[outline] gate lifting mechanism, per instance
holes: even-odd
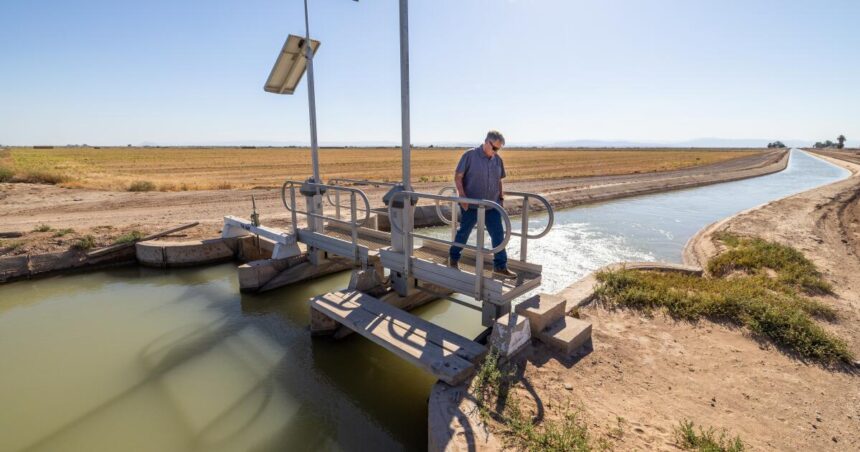
[[[541,266],[526,261],[528,241],[544,237],[554,224],[553,209],[545,198],[537,194],[520,192],[505,192],[509,196],[522,198],[522,226],[519,232],[511,231],[511,220],[504,208],[493,201],[444,195],[454,187],[446,187],[437,194],[415,192],[411,185],[408,24],[408,0],[399,0],[400,26],[401,129],[402,179],[400,183],[381,182],[339,178],[323,184],[319,171],[313,65],[313,59],[320,43],[310,39],[307,0],[304,3],[305,37],[289,35],[265,84],[265,91],[280,94],[292,94],[306,70],[308,77],[308,102],[312,164],[312,176],[306,181],[286,180],[282,187],[281,196],[284,207],[291,213],[291,239],[308,245],[309,261],[316,266],[332,255],[352,260],[355,266],[364,269],[379,262],[384,267],[390,269],[389,285],[399,294],[405,297],[420,288],[421,283],[437,285],[482,301],[482,323],[488,327],[498,317],[510,311],[511,300],[539,286],[541,282]],[[451,241],[413,231],[415,207],[420,198],[435,202],[438,215],[447,224],[451,224]],[[520,275],[515,281],[492,278],[492,268],[485,267],[486,255],[501,251],[508,243],[512,235],[520,237],[520,260],[509,260],[509,266]],[[478,208],[477,243],[473,245],[454,242],[459,202]],[[485,216],[488,209],[497,209],[505,226],[505,235],[501,244],[490,249],[485,247]],[[543,204],[549,215],[547,226],[537,235],[528,232],[529,204],[533,198]],[[372,211],[368,197],[358,186],[391,187],[382,199],[388,210]],[[368,228],[371,213],[389,216],[390,234]],[[448,249],[452,244],[464,248],[459,269],[447,266]],[[451,220],[445,218],[440,208],[442,202],[451,204]],[[305,199],[305,210],[298,210],[296,189]],[[334,216],[326,215],[323,209],[324,200],[334,207]],[[299,229],[298,214],[306,217],[307,227]],[[345,208],[349,212],[345,219],[340,211]],[[422,243],[416,248],[414,239],[420,239]],[[348,197],[349,203],[343,203],[343,196]],[[378,254],[379,260],[370,260]]]

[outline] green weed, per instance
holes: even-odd
[[[704,429],[700,425],[697,432],[692,421],[684,420],[679,423],[675,430],[676,441],[678,446],[685,450],[689,450],[705,452],[741,452],[745,450],[744,442],[738,436],[730,438],[726,430],[722,430],[718,431],[713,428]]]
[[[604,439],[594,440],[589,435],[585,422],[580,419],[580,411],[567,410],[559,421],[545,420],[539,424],[535,423],[526,412],[522,410],[514,392],[507,390],[515,384],[515,367],[508,365],[500,366],[498,352],[492,349],[485,358],[472,383],[471,393],[475,395],[476,402],[484,418],[492,414],[503,426],[502,434],[515,444],[517,448],[528,450],[553,451],[579,451],[604,450],[608,448],[608,442]],[[500,399],[504,399],[505,403],[501,414],[495,411]]]
[[[9,251],[14,251],[20,248],[24,245],[24,243],[20,241],[6,241],[0,240],[0,249],[4,249],[8,252]]]
[[[804,296],[805,292],[819,290],[829,286],[821,278],[814,265],[795,250],[758,239],[748,239],[726,236],[723,241],[731,248],[708,263],[714,278],[704,278],[682,274],[623,270],[602,272],[597,275],[600,285],[595,291],[596,299],[609,306],[618,306],[649,311],[660,309],[675,318],[693,321],[704,319],[741,326],[804,358],[828,365],[853,362],[853,356],[845,342],[826,331],[813,319],[836,320],[836,313],[832,308]],[[748,270],[749,274],[720,277],[738,269]],[[765,268],[778,272],[775,278],[768,275]]]
[[[711,259],[708,263],[708,270],[712,275],[721,277],[738,270],[751,274],[765,274],[768,269],[777,273],[779,282],[798,287],[808,294],[832,294],[832,286],[821,278],[820,274],[813,263],[806,258],[803,254],[794,248],[758,238],[742,237],[726,232],[715,234],[716,239],[724,243],[730,249]]]
[[[114,243],[117,244],[136,242],[140,240],[143,236],[142,232],[134,230],[127,233],[123,234],[116,238]]]
[[[91,249],[95,247],[96,243],[95,242],[95,238],[91,235],[87,235],[76,240],[70,248],[82,251],[86,251]]]
[[[70,228],[67,228],[63,229],[56,230],[52,237],[62,237],[68,234],[75,233],[74,229]]]
[[[0,183],[7,182],[11,182],[13,178],[14,175],[14,171],[13,171],[9,168],[2,166],[0,166]]]
[[[49,225],[45,224],[40,224],[33,229],[32,232],[48,232],[52,230],[52,229]]]

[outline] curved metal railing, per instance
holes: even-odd
[[[396,183],[381,181],[374,181],[366,179],[337,178],[329,180],[327,187],[338,186],[342,188],[344,183],[359,186],[388,187],[393,187],[399,185]],[[345,208],[349,206],[342,204],[340,197],[341,191],[334,190],[326,193],[326,198],[330,205],[335,206],[335,214],[336,218],[341,218],[341,208]],[[371,211],[370,212],[388,216],[387,212]],[[332,199],[332,191],[334,194],[334,199]]]
[[[353,246],[357,247],[358,237],[357,228],[368,222],[370,215],[370,210],[369,201],[366,195],[361,190],[353,188],[340,186],[298,181],[287,180],[282,186],[281,191],[281,197],[283,205],[291,214],[291,219],[294,233],[298,232],[298,222],[297,215],[301,214],[311,218],[316,218],[350,226],[352,237]],[[321,188],[325,191],[336,191],[349,193],[350,197],[350,220],[346,221],[338,217],[332,217],[327,215],[298,210],[296,203],[296,186],[309,186],[315,188],[317,194],[322,194]],[[359,221],[357,212],[359,209],[357,205],[357,198],[361,198],[365,208],[361,209],[365,212],[364,218]],[[290,203],[287,202],[287,191],[289,187]]]
[[[511,231],[511,235],[521,237],[520,250],[520,260],[525,262],[527,257],[527,241],[530,239],[538,239],[548,235],[554,224],[554,210],[548,200],[544,197],[538,194],[525,192],[505,191],[505,196],[521,197],[523,201],[521,209],[521,227],[520,231]],[[529,200],[534,198],[543,204],[548,215],[548,220],[546,225],[540,233],[534,234],[529,233],[528,226],[530,207]],[[442,212],[439,200],[437,200],[435,204],[437,214],[440,219],[444,223],[452,226],[452,238],[456,234],[457,224],[457,213],[456,204],[452,203],[451,214],[451,219],[446,218]],[[453,186],[442,187],[438,194],[443,196],[446,191],[451,191],[456,194],[458,190]]]

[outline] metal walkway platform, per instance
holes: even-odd
[[[477,276],[475,265],[475,251],[463,250],[462,257],[459,263],[459,270],[448,267],[448,246],[432,242],[425,241],[423,245],[414,251],[411,260],[412,275],[418,280],[449,288],[455,292],[474,296]],[[480,299],[499,305],[509,304],[512,300],[540,286],[542,266],[514,260],[508,260],[508,267],[519,275],[517,279],[504,279],[493,275],[492,260],[491,255],[484,258],[483,273],[483,280],[481,285],[482,295]],[[385,267],[398,269],[403,268],[403,254],[381,249],[380,256]]]
[[[541,285],[541,266],[513,260],[508,261],[508,267],[519,275],[517,279],[504,279],[493,274],[492,256],[486,256],[483,267],[484,289],[495,295],[487,300],[499,300],[505,303]],[[432,276],[423,278],[424,272],[418,270],[425,265],[417,264],[415,259],[431,262],[448,270],[456,271],[448,267],[448,248],[432,242],[427,242],[421,247],[415,250],[413,260],[413,267],[418,278],[439,284],[441,283],[432,281]],[[459,273],[473,277],[468,281],[470,289],[474,287],[474,278],[478,273],[475,267],[475,259],[474,252],[465,251],[459,263]],[[435,274],[439,272],[431,272]]]
[[[422,368],[448,384],[455,385],[461,383],[475,371],[475,365],[487,352],[486,347],[390,305],[376,298],[358,291],[337,291],[315,297],[310,300],[311,308],[355,331],[404,359]]]

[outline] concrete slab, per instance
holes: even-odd
[[[490,345],[499,351],[500,356],[511,357],[526,346],[531,338],[531,332],[529,320],[524,316],[518,315],[514,313],[509,313],[497,319],[493,326],[493,329],[489,339]]]
[[[549,346],[565,354],[570,355],[577,351],[591,339],[591,323],[572,317],[566,316],[549,326],[546,330],[537,333],[537,337],[543,342]]]
[[[597,279],[594,273],[590,273],[585,277],[579,280],[557,293],[557,295],[565,299],[566,303],[565,312],[570,312],[577,307],[583,306],[591,302],[594,298],[594,289],[598,283]]]
[[[233,243],[228,243],[228,240],[235,243],[235,239],[220,239],[215,239],[178,242],[152,241],[138,242],[135,246],[137,259],[142,265],[160,267],[183,267],[228,261],[233,259],[235,254]]]
[[[263,237],[249,236],[244,236],[237,239],[238,246],[237,255],[240,260],[246,262],[270,259],[276,244],[272,241]]]
[[[29,262],[29,258],[26,254],[20,256],[16,256],[0,258],[0,282],[28,277],[30,275]]]
[[[260,288],[260,291],[266,291],[292,284],[316,278],[333,273],[353,268],[352,261],[337,257],[330,257],[318,265],[314,265],[309,262],[301,262],[281,272]]]
[[[565,315],[565,298],[555,295],[544,293],[540,293],[516,305],[515,312],[520,315],[524,316],[529,320],[531,331],[535,333],[542,331],[548,326],[554,323],[560,319]]]
[[[239,287],[241,292],[256,292],[281,272],[289,267],[289,260],[285,259],[264,259],[252,261],[238,266]]]

